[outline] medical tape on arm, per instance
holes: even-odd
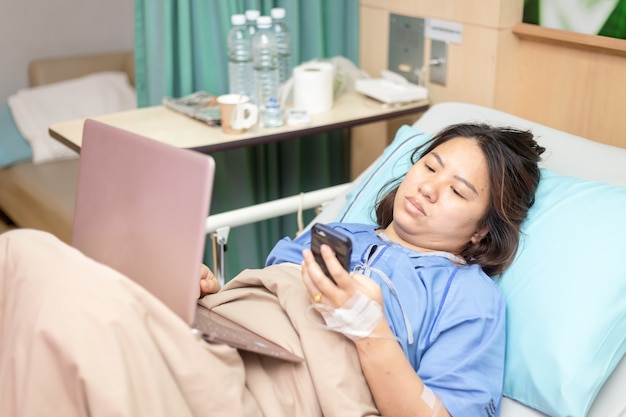
[[[312,304],[312,307],[318,310],[323,317],[328,329],[341,333],[353,340],[356,340],[370,336],[380,321],[383,317],[383,311],[381,306],[376,302],[358,290],[342,307],[336,309],[327,305],[321,304]]]
[[[436,417],[440,409],[441,409],[442,403],[435,394],[428,386],[424,385],[423,390],[421,395],[421,399],[425,402],[427,406],[433,410],[431,417]]]

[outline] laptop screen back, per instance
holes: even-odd
[[[90,257],[115,269],[137,282],[156,296],[189,324],[193,322],[199,288],[199,273],[205,246],[205,224],[209,211],[215,168],[213,157],[195,152],[170,146],[112,126],[88,119],[84,127],[73,228],[72,245]]]

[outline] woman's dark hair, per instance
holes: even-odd
[[[487,227],[488,233],[481,241],[475,244],[469,242],[460,254],[469,264],[479,264],[490,277],[503,272],[512,262],[518,247],[521,225],[534,201],[535,192],[539,183],[540,175],[538,164],[541,155],[545,149],[537,144],[531,132],[507,127],[496,127],[485,124],[456,124],[448,127],[437,134],[429,141],[415,150],[410,159],[414,163],[446,141],[459,137],[474,138],[485,155],[488,167],[490,190],[490,201],[487,213],[480,224]],[[392,181],[395,187],[379,199],[376,206],[377,223],[382,227],[387,227],[393,219],[393,206],[399,179]]]

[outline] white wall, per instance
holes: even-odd
[[[19,89],[27,86],[27,66],[32,59],[77,54],[84,54],[133,50],[134,44],[133,0],[0,0],[0,104],[6,102],[8,97]]]

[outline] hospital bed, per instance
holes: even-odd
[[[542,179],[535,204],[524,226],[520,249],[512,266],[500,277],[499,282],[507,301],[507,343],[503,417],[569,416],[574,417],[626,417],[626,361],[623,357],[626,349],[626,274],[622,261],[626,248],[626,149],[609,146],[557,130],[492,109],[464,103],[442,103],[432,106],[413,126],[403,126],[381,156],[352,183],[212,216],[207,219],[207,232],[214,236],[216,243],[227,243],[229,228],[320,205],[324,208],[312,222],[373,222],[371,203],[380,187],[389,179],[406,171],[409,153],[432,134],[449,124],[468,121],[476,121],[530,129],[544,148]]]
[[[31,61],[28,68],[29,87],[15,92],[24,111],[17,114],[11,110],[9,103],[1,103],[0,108],[0,213],[8,219],[0,217],[20,227],[34,228],[50,232],[66,242],[70,242],[78,172],[78,155],[48,136],[48,126],[55,122],[125,110],[136,106],[134,95],[134,60],[132,51],[104,53],[57,57],[45,57]],[[18,127],[18,123],[28,131],[28,140]],[[34,153],[34,146],[43,151]],[[112,77],[106,74],[114,73],[118,77]]]

